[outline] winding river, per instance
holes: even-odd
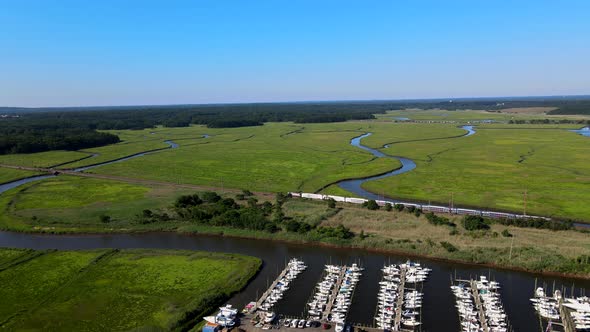
[[[579,134],[583,136],[590,137],[590,127],[584,127],[584,128],[576,130],[569,130],[571,131]]]
[[[354,146],[369,152],[378,158],[391,158],[396,159],[402,164],[399,168],[387,173],[358,179],[346,180],[338,182],[338,186],[343,189],[355,194],[359,197],[376,200],[380,200],[384,198],[384,196],[373,193],[362,188],[362,184],[369,181],[377,180],[405,173],[411,171],[416,168],[416,164],[413,160],[404,157],[387,155],[380,151],[360,144],[362,139],[373,134],[371,133],[366,133],[357,137],[356,137],[351,140],[350,144]],[[476,132],[473,126],[466,125],[461,127],[463,129],[468,131],[461,137],[467,137],[475,134]],[[389,144],[382,147],[388,148]]]
[[[186,235],[173,233],[123,234],[86,235],[41,235],[5,232],[0,232],[0,246],[39,249],[149,248],[181,249],[239,253],[261,258],[264,262],[262,270],[243,291],[232,298],[229,303],[241,307],[260,296],[276,277],[289,258],[297,257],[303,260],[309,267],[291,286],[277,306],[276,311],[284,315],[301,316],[315,285],[320,278],[324,264],[329,263],[339,264],[360,263],[365,269],[354,295],[348,320],[355,323],[372,324],[377,302],[378,283],[382,277],[380,269],[387,263],[404,262],[408,257],[356,249],[342,249],[322,247],[305,244],[293,244],[263,240],[230,238],[199,235]],[[467,278],[483,274],[488,275],[500,282],[502,286],[501,292],[507,313],[515,331],[534,331],[539,329],[539,322],[529,301],[534,289],[536,278],[538,284],[557,289],[567,287],[569,295],[573,285],[576,293],[581,293],[581,287],[590,291],[590,281],[542,276],[521,272],[487,268],[425,259],[420,259],[421,263],[433,269],[431,276],[424,286],[424,295],[423,319],[425,331],[457,331],[459,327],[458,316],[454,306],[454,298],[449,288],[451,274],[461,278]]]
[[[4,192],[19,186],[32,182],[42,180],[57,176],[55,175],[50,175],[46,174],[44,175],[34,176],[17,180],[3,184],[0,184],[0,195]],[[91,169],[110,164],[117,163],[129,160],[135,158],[140,157],[153,152],[162,150],[162,149],[149,152],[143,152],[131,155],[121,158],[104,162],[81,167],[76,168],[71,171],[78,172],[82,172]],[[171,149],[178,148],[180,145],[172,141],[168,140],[163,142],[170,146],[163,149]],[[202,137],[206,138],[205,135]]]

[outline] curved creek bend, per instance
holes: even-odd
[[[379,200],[383,199],[383,196],[373,193],[362,188],[362,184],[369,181],[377,180],[405,173],[411,171],[416,168],[416,164],[413,160],[404,157],[387,155],[379,150],[368,147],[361,144],[362,139],[373,134],[371,133],[366,133],[362,135],[354,138],[349,143],[354,146],[369,152],[378,158],[391,158],[396,159],[401,163],[401,167],[390,172],[384,174],[357,179],[341,181],[337,183],[339,187],[352,193],[360,197],[368,199]],[[465,125],[465,126],[460,127],[468,132],[458,137],[465,137],[470,136],[476,133],[473,126],[469,126]],[[388,148],[390,145],[384,145],[383,148]]]
[[[289,258],[296,257],[303,260],[308,267],[292,284],[282,300],[278,302],[275,311],[283,315],[301,316],[313,289],[321,276],[324,264],[348,264],[356,262],[366,268],[356,288],[348,319],[351,323],[372,324],[377,302],[378,283],[382,276],[381,269],[384,264],[405,262],[407,257],[392,254],[373,252],[357,249],[343,249],[260,240],[198,235],[186,235],[174,233],[120,234],[88,235],[41,235],[6,232],[0,232],[0,246],[39,249],[60,249],[64,250],[102,248],[159,248],[197,250],[238,253],[261,258],[264,262],[261,271],[243,291],[235,295],[229,302],[241,309],[244,305],[260,296],[280,272]],[[538,276],[528,273],[442,262],[426,259],[418,259],[422,264],[433,269],[429,278],[423,285],[424,297],[424,305],[422,309],[423,331],[457,331],[459,327],[458,317],[453,296],[449,288],[451,275],[455,275],[459,278],[475,277],[483,274],[502,283],[501,294],[510,321],[516,331],[539,331],[539,321],[528,298],[532,297],[536,280],[539,286],[545,285],[551,290],[555,282],[555,289],[567,288],[567,294],[570,294],[573,285],[578,294],[582,288],[590,291],[590,281],[556,277]]]

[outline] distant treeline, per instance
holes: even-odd
[[[68,128],[56,129],[52,128],[42,129],[34,128],[28,129],[20,127],[13,128],[2,126],[0,129],[0,154],[29,153],[40,152],[52,150],[75,150],[100,146],[119,142],[119,137],[112,134],[99,132],[92,130],[84,130],[73,128]]]
[[[0,114],[11,114],[18,113],[20,117],[5,117],[0,119],[0,154],[36,152],[59,149],[73,150],[98,146],[119,142],[115,135],[101,134],[96,130],[115,130],[152,128],[158,125],[169,127],[185,127],[192,124],[205,125],[211,128],[228,128],[261,125],[266,122],[326,123],[353,120],[373,119],[375,114],[383,113],[389,110],[413,108],[438,108],[451,110],[472,109],[493,111],[505,108],[518,107],[558,107],[550,114],[590,114],[590,97],[572,97],[568,99],[556,98],[473,99],[443,100],[429,100],[342,102],[273,103],[158,106],[63,108],[0,108]]]

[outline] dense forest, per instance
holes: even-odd
[[[18,108],[0,107],[0,115],[7,115],[0,118],[0,154],[36,152],[61,149],[70,150],[100,146],[118,142],[118,138],[114,135],[97,132],[97,130],[145,129],[160,125],[168,127],[185,127],[192,124],[205,125],[211,128],[226,128],[262,125],[266,122],[324,123],[354,120],[373,119],[375,114],[383,113],[389,110],[412,108],[437,108],[453,110],[464,109],[473,109],[493,111],[505,108],[520,107],[558,107],[550,114],[590,114],[590,97],[570,97],[566,98],[547,97],[542,98],[467,99],[447,100],[360,101],[332,102],[230,104],[155,106],[52,108]]]

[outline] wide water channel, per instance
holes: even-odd
[[[309,268],[295,280],[275,309],[279,313],[284,315],[301,316],[315,285],[320,279],[325,263],[342,264],[358,263],[366,268],[355,292],[347,321],[369,325],[373,323],[377,301],[378,283],[383,275],[380,270],[383,264],[405,262],[408,257],[356,249],[342,249],[259,240],[229,238],[199,235],[185,235],[173,233],[83,235],[41,235],[5,232],[0,232],[0,246],[39,249],[146,248],[184,249],[245,254],[261,258],[264,262],[262,270],[242,292],[234,296],[229,302],[235,306],[241,307],[261,295],[284,267],[287,260],[293,257],[301,258]],[[422,264],[433,269],[428,281],[424,283],[423,290],[425,294],[422,313],[423,331],[459,331],[459,324],[454,299],[449,288],[451,275],[460,278],[476,277],[483,274],[500,282],[502,286],[501,293],[509,319],[515,331],[539,331],[539,322],[529,300],[533,293],[536,278],[539,285],[547,285],[549,289],[567,287],[567,295],[573,287],[579,295],[581,289],[590,290],[590,281],[533,275],[534,274],[443,262],[426,259],[419,259]]]

